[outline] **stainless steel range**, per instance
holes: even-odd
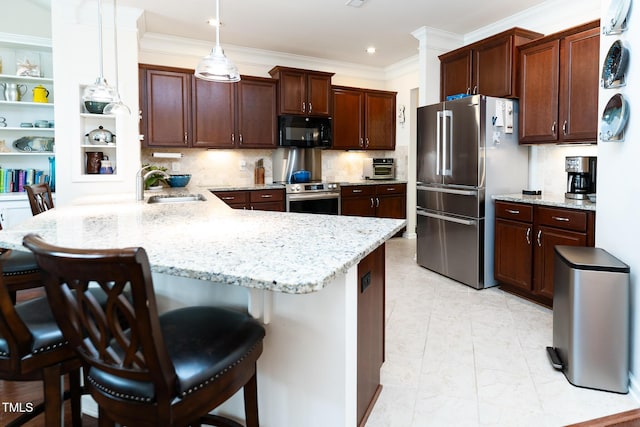
[[[286,184],[286,208],[287,212],[295,212],[321,214],[339,215],[341,211],[340,198],[340,183],[308,182],[310,183],[298,183]]]
[[[317,148],[280,147],[272,153],[274,183],[286,184],[286,212],[293,212],[337,215],[341,214],[340,195],[340,183],[322,181],[322,161],[321,156],[322,150]]]

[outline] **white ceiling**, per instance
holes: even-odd
[[[417,54],[418,41],[411,35],[412,31],[425,26],[459,34],[465,34],[541,3],[545,0],[368,0],[359,8],[348,7],[343,0],[220,0],[221,27],[221,44],[248,47],[348,62],[379,67],[385,67]],[[215,40],[215,29],[206,24],[206,19],[215,17],[215,0],[118,0],[118,6],[136,7],[145,11],[143,16],[145,31],[203,40]],[[364,51],[369,45],[377,48],[376,55],[369,55]],[[105,7],[111,4],[111,0],[104,0]]]

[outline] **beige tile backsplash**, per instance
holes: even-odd
[[[192,174],[191,184],[198,186],[248,186],[254,184],[254,168],[259,159],[263,159],[265,170],[265,183],[273,182],[272,162],[271,158],[273,150],[247,149],[235,150],[175,149],[142,149],[142,162],[166,167],[169,173],[188,173]],[[396,159],[397,179],[407,180],[408,147],[400,146],[394,151],[383,151],[355,152],[326,150],[322,151],[322,179],[328,181],[349,182],[362,180],[362,171],[363,159],[369,157],[392,157]],[[179,159],[168,159],[151,157],[154,152],[182,153],[183,157]],[[171,168],[177,165],[180,171],[176,171]],[[244,163],[244,170],[240,167]]]

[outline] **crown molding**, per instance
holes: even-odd
[[[33,36],[0,32],[0,39],[3,43],[19,45],[38,47],[43,47],[52,48],[52,39],[48,38]]]
[[[386,68],[375,67],[352,63],[274,51],[224,44],[223,47],[227,55],[233,58],[234,62],[242,69],[242,65],[251,66],[272,67],[276,65],[291,66],[299,68],[308,68],[320,71],[325,71],[337,73],[347,76],[384,81],[388,72],[400,72],[405,65],[405,60]],[[139,39],[139,51],[161,55],[199,58],[207,54],[213,46],[212,42],[151,32],[145,32]],[[408,58],[406,63],[410,64],[412,60]]]

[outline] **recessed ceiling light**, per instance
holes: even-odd
[[[370,54],[375,54],[376,52],[376,48],[372,46],[373,47],[368,47],[366,50],[367,53]]]
[[[364,4],[365,0],[347,0],[345,4],[352,7],[360,7]]]

